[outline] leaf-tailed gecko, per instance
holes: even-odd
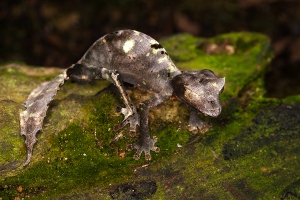
[[[131,132],[136,132],[137,126],[139,126],[140,137],[137,142],[128,146],[128,149],[137,149],[134,159],[138,159],[143,151],[145,154],[145,159],[151,160],[150,150],[158,152],[159,148],[155,146],[157,138],[151,138],[148,123],[148,113],[150,108],[155,107],[167,100],[174,95],[187,104],[191,109],[189,125],[191,131],[205,131],[211,126],[200,119],[197,113],[199,112],[212,117],[217,117],[221,112],[221,106],[220,95],[223,89],[225,82],[225,78],[219,78],[210,70],[206,69],[198,71],[180,71],[174,64],[165,49],[155,40],[149,36],[140,32],[132,30],[120,30],[108,34],[102,37],[95,42],[78,62],[65,70],[52,81],[41,83],[37,88],[32,91],[27,99],[24,103],[26,110],[20,112],[20,120],[21,134],[26,137],[25,143],[27,147],[27,159],[24,165],[29,164],[32,155],[33,147],[36,142],[36,133],[42,129],[43,120],[46,115],[48,105],[53,99],[59,89],[67,79],[79,83],[87,83],[96,79],[104,79],[114,84],[118,89],[124,102],[125,107],[119,110],[124,115],[124,119],[120,124],[115,127],[116,132],[128,124]],[[139,111],[131,100],[123,85],[124,82],[139,86],[152,91],[155,93],[151,98],[139,104]]]

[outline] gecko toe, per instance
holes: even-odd
[[[114,131],[118,131],[123,128],[128,124],[130,124],[130,132],[135,133],[132,135],[135,135],[137,125],[141,124],[140,123],[139,119],[139,115],[136,113],[134,114],[133,114],[126,118],[119,124],[114,127]]]
[[[128,146],[127,144],[126,150],[128,151],[132,151],[134,148],[134,144],[129,144]]]
[[[156,152],[156,153],[160,152],[160,148],[156,147],[153,147],[152,151]]]
[[[139,160],[142,153],[142,150],[137,150],[138,151],[134,154],[133,158],[136,160]]]
[[[147,160],[151,160],[151,156],[150,151],[145,151],[145,159]]]

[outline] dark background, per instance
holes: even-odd
[[[187,32],[196,36],[211,37],[223,33],[235,31],[253,31],[263,33],[270,37],[275,51],[275,57],[265,78],[269,96],[282,98],[288,95],[300,94],[300,0],[180,0],[116,0],[112,1],[102,0],[75,0],[71,1],[51,0],[32,0],[14,1],[0,1],[0,62],[20,61],[30,65],[45,66],[53,66],[65,68],[79,60],[91,44],[106,33],[121,29],[134,29],[145,33],[158,40],[176,33]]]

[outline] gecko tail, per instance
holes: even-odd
[[[24,167],[28,165],[30,163],[32,155],[32,149],[30,152],[27,148],[27,158],[23,165]]]
[[[26,110],[20,112],[20,130],[21,128],[20,134],[25,136],[26,139],[25,142],[27,149],[27,159],[23,165],[24,166],[29,164],[32,156],[33,147],[37,140],[36,136],[37,132],[42,129],[43,121],[46,115],[48,109],[48,105],[53,99],[57,92],[64,83],[68,78],[65,69],[64,72],[56,77],[52,81],[40,83],[37,88],[32,91],[23,105],[26,107]]]

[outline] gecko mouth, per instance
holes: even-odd
[[[182,101],[194,109],[204,114],[205,116],[216,117],[220,115],[222,109],[220,108],[222,107],[212,109],[202,108],[198,106],[195,106],[184,100],[180,98]]]

